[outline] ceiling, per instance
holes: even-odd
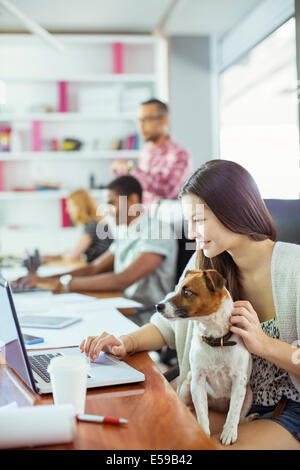
[[[12,4],[17,7],[50,32],[58,32],[137,33],[151,33],[163,20],[171,8],[171,11],[164,26],[164,30],[167,35],[193,35],[222,34],[228,31],[244,16],[262,0],[83,0],[33,0],[7,0]],[[0,32],[19,31],[26,31],[22,22],[5,9],[0,3]]]

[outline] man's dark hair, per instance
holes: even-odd
[[[117,193],[118,195],[122,196],[126,196],[128,197],[133,194],[137,194],[141,203],[142,199],[142,187],[138,180],[132,176],[126,175],[117,178],[112,181],[107,187],[107,189],[111,190]]]
[[[155,104],[157,107],[159,111],[162,115],[167,115],[168,113],[168,105],[165,103],[157,99],[153,98],[141,103],[143,104],[141,105]]]

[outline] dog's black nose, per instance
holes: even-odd
[[[163,312],[165,307],[165,304],[163,303],[158,303],[160,304],[156,304],[156,308],[158,312]]]

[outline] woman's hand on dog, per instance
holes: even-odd
[[[257,314],[249,301],[235,301],[234,306],[230,320],[231,324],[230,331],[242,337],[246,347],[250,353],[260,356],[262,356],[267,344],[270,339],[263,331]]]

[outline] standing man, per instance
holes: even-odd
[[[180,189],[184,182],[190,174],[192,169],[191,158],[187,150],[172,140],[168,133],[168,126],[169,122],[168,111],[168,105],[157,99],[152,99],[141,104],[139,112],[139,126],[142,137],[146,143],[142,149],[137,167],[133,167],[132,163],[125,160],[116,160],[112,165],[111,169],[115,175],[130,174],[139,180],[143,188],[143,203],[147,208],[161,199],[176,199]]]

